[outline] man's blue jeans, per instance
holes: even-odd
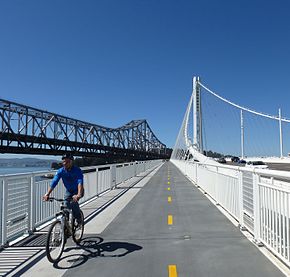
[[[65,198],[65,205],[70,209],[72,209],[73,216],[77,219],[77,222],[81,222],[81,214],[79,204],[78,202],[74,202],[72,198],[72,196],[77,194],[78,193],[74,193],[66,192],[65,195],[64,200]]]

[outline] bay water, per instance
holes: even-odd
[[[33,172],[46,171],[50,171],[51,169],[52,168],[44,167],[0,167],[0,175],[12,174],[21,173]]]

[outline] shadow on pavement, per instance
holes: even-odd
[[[80,266],[85,263],[90,259],[100,257],[114,257],[116,258],[125,256],[135,251],[143,249],[138,245],[126,242],[114,241],[108,242],[104,242],[103,238],[99,237],[85,237],[80,243],[77,247],[69,247],[65,249],[64,253],[70,254],[68,253],[74,250],[83,250],[84,252],[80,254],[75,253],[70,255],[65,256],[52,266],[58,269],[69,269],[74,268]]]

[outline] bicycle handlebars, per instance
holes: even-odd
[[[60,199],[52,197],[49,197],[48,200],[49,201],[51,202],[55,200],[56,201],[60,202],[64,202],[66,200],[64,199]]]

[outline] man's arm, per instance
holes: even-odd
[[[76,201],[80,201],[79,200],[83,195],[83,184],[79,183],[78,186],[78,194],[73,196],[73,201],[78,202]]]
[[[73,196],[73,201],[79,201],[80,198],[83,197],[83,190],[84,192],[83,185],[83,174],[81,170],[82,169],[79,169],[78,174],[78,194]]]
[[[43,199],[44,201],[48,201],[50,195],[53,190],[58,183],[61,177],[60,172],[61,171],[57,171],[57,172],[52,181],[50,187],[45,195],[43,195]]]

